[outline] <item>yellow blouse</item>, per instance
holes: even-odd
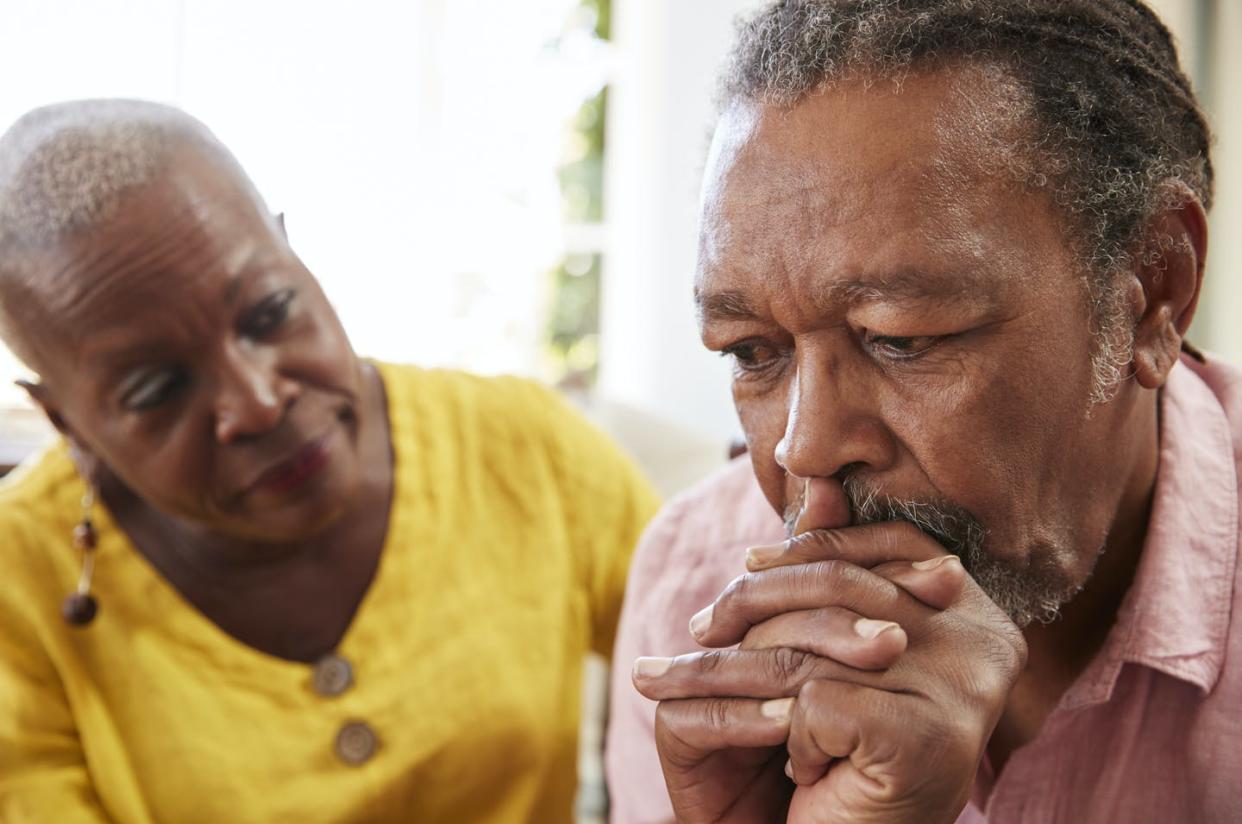
[[[550,392],[527,381],[382,365],[396,459],[393,509],[380,567],[337,652],[352,665],[353,683],[335,697],[316,689],[311,666],[272,657],[233,639],[191,606],[139,554],[103,512],[96,515],[100,536],[94,586],[101,612],[88,628],[72,629],[59,616],[60,602],[75,587],[81,563],[70,541],[83,490],[62,444],[22,467],[0,486],[0,817],[7,824],[115,821],[126,824],[365,822],[569,821],[572,817],[582,658],[587,650],[610,651],[631,549],[657,504],[651,489],[617,448]]]

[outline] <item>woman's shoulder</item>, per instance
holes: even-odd
[[[7,532],[20,523],[37,529],[41,524],[52,530],[65,522],[72,523],[78,513],[77,508],[84,490],[84,486],[69,455],[68,447],[61,439],[48,445],[26,459],[0,481],[0,530]]]
[[[387,392],[392,396],[416,394],[423,399],[445,403],[464,403],[501,405],[514,402],[545,402],[556,395],[555,391],[534,379],[507,374],[487,375],[454,368],[430,367],[379,361],[371,361],[381,374]]]
[[[49,587],[54,588],[74,579],[76,558],[72,550],[72,530],[80,516],[80,503],[84,488],[63,441],[49,446],[27,459],[0,482],[0,568],[6,580],[0,602],[6,609],[41,601]]]
[[[389,411],[396,425],[402,417],[411,416],[418,429],[424,431],[449,430],[456,436],[470,438],[476,435],[487,435],[493,444],[503,444],[518,436],[542,435],[556,437],[572,426],[579,416],[570,403],[553,389],[532,379],[510,375],[483,375],[455,369],[422,367],[377,362],[388,396]]]
[[[495,482],[519,487],[518,479],[534,488],[572,490],[575,497],[612,495],[620,485],[627,494],[630,486],[646,486],[624,452],[567,398],[539,381],[513,376],[485,376],[452,369],[427,369],[379,364],[389,396],[390,423],[400,453],[421,454],[424,462],[435,466],[441,483],[447,474],[466,480],[482,473]]]

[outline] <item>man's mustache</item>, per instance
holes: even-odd
[[[967,561],[982,548],[986,531],[981,521],[966,509],[945,499],[929,498],[906,498],[887,495],[879,485],[858,476],[848,476],[841,482],[851,515],[851,525],[896,521],[908,522],[934,539],[948,551]],[[803,493],[787,507],[783,519],[787,534],[792,537],[794,528],[804,504]]]

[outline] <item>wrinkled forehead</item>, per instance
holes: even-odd
[[[968,92],[979,73],[954,69],[907,76],[899,82],[889,79],[848,81],[803,99],[792,107],[767,106],[750,101],[736,101],[722,114],[708,158],[702,200],[698,288],[701,292],[723,277],[733,280],[777,266],[788,272],[826,264],[825,254],[854,267],[901,269],[924,265],[969,268],[972,260],[994,264],[1004,252],[1000,222],[1018,220],[1029,204],[1014,170],[1021,121],[1011,117],[1021,107],[983,102],[989,97],[999,100],[1003,86],[988,94]]]
[[[97,225],[23,250],[4,288],[11,294],[19,292],[29,311],[17,334],[40,351],[39,359],[46,361],[52,350],[77,345],[83,337],[111,327],[125,326],[134,314],[203,299],[203,295],[236,291],[239,276],[254,266],[278,262],[290,254],[261,199],[247,181],[209,157],[191,155],[172,163],[150,182],[125,193],[113,214]]]
[[[171,278],[188,273],[175,264],[180,260],[210,255],[223,261],[237,254],[237,247],[277,233],[274,222],[256,191],[235,169],[209,156],[187,149],[166,166],[152,181],[125,194],[112,216],[96,225],[41,248],[46,278],[56,289],[89,287],[109,280],[159,272]]]

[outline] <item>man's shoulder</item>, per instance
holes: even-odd
[[[724,467],[673,498],[661,514],[661,518],[676,522],[680,531],[698,536],[696,540],[706,543],[746,543],[784,539],[783,524],[766,499],[753,474],[750,461],[745,455],[733,460]]]
[[[1186,367],[1204,383],[1219,404],[1230,424],[1236,445],[1242,438],[1242,368],[1234,364],[1215,356],[1207,356],[1202,361],[1188,357],[1182,357],[1182,365]]]
[[[749,460],[742,456],[670,500],[647,528],[634,561],[634,577],[650,582],[675,583],[675,588],[692,587],[719,588],[720,583],[744,571],[741,550],[748,546],[779,541],[785,538],[783,524],[763,495],[752,473]]]

